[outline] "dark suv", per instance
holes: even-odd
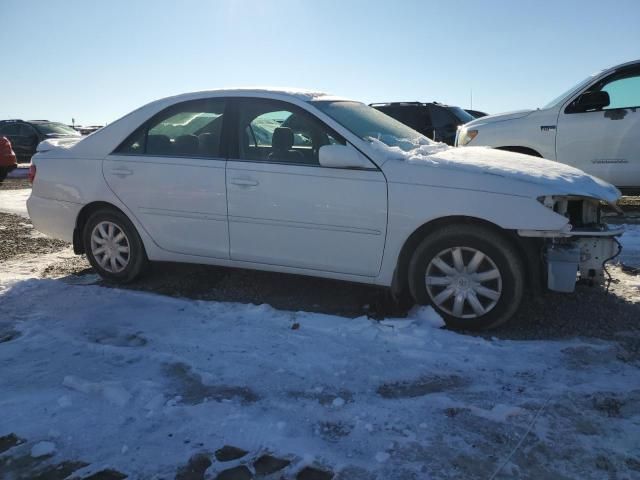
[[[32,156],[36,151],[37,146],[40,142],[51,138],[72,137],[81,136],[79,132],[64,124],[45,120],[34,120],[30,121],[16,120],[5,120],[0,122],[0,136],[5,136],[10,140],[19,163],[26,163],[30,162]]]
[[[369,105],[375,108],[416,130],[435,141],[444,142],[450,145],[454,144],[456,134],[458,126],[474,120],[472,116],[460,107],[446,105],[436,102],[431,103],[411,102],[395,102],[391,103],[374,103]]]

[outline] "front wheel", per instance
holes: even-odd
[[[431,304],[444,319],[448,327],[466,330],[479,330],[497,327],[511,318],[521,304],[524,288],[524,268],[517,250],[506,238],[487,227],[470,224],[446,226],[426,237],[416,250],[409,266],[409,285],[414,298],[418,304]]]
[[[128,283],[135,279],[143,270],[148,262],[142,242],[134,226],[125,215],[118,211],[109,209],[97,211],[90,216],[84,228],[83,235],[84,247],[91,264],[103,278],[119,283]]]

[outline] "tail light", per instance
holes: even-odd
[[[32,163],[29,168],[28,178],[31,184],[32,183],[33,183],[35,179],[36,175],[36,166]]]

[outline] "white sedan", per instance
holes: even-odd
[[[477,329],[494,327],[508,320],[516,311],[525,292],[545,286],[558,291],[573,291],[578,276],[600,281],[605,261],[616,253],[615,236],[622,233],[599,223],[600,203],[615,204],[620,194],[614,187],[573,168],[533,157],[481,148],[455,149],[436,143],[367,105],[314,92],[236,89],[192,93],[159,100],[138,109],[86,138],[51,140],[41,143],[32,163],[33,187],[27,209],[37,230],[72,243],[77,254],[86,254],[94,268],[107,280],[127,283],[141,274],[149,261],[189,262],[285,272],[344,280],[389,287],[396,298],[409,298],[421,304],[431,303],[452,328]]]

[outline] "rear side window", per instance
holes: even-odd
[[[171,106],[153,117],[139,128],[116,149],[113,153],[136,155],[182,157],[204,157],[215,158],[221,155],[220,149],[222,133],[222,125],[226,101],[222,99],[206,99],[185,102]]]

